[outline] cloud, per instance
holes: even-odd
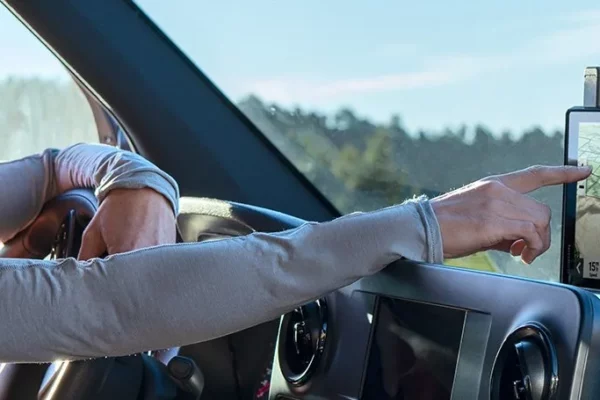
[[[521,69],[540,68],[570,63],[575,59],[584,61],[600,54],[600,43],[594,40],[600,36],[600,10],[587,10],[589,11],[569,14],[551,22],[555,25],[562,23],[563,27],[557,30],[545,33],[516,45],[510,52],[479,55],[459,54],[444,56],[423,57],[423,65],[427,66],[420,70],[392,74],[323,81],[308,80],[296,77],[283,77],[253,81],[243,86],[243,91],[254,93],[269,100],[285,103],[340,99],[347,96],[445,86],[480,77],[492,72],[516,68]],[[395,46],[387,45],[376,51],[388,52],[392,49],[409,49],[415,57],[419,56],[415,46],[408,44],[402,44]],[[587,66],[582,64],[581,71]]]
[[[459,82],[469,78],[479,70],[472,57],[453,56],[439,59],[435,66],[419,71],[407,72],[369,77],[318,82],[286,77],[255,81],[245,86],[245,91],[257,94],[272,101],[287,102],[323,100],[333,98],[339,98],[350,95],[390,91],[396,91],[441,86]]]
[[[438,63],[436,67],[431,67],[422,71],[410,72],[377,76],[369,78],[351,79],[333,82],[316,88],[317,94],[321,96],[339,96],[358,92],[360,93],[386,91],[393,91],[445,85],[455,83],[471,76],[475,71],[475,65],[472,58],[464,57],[458,57],[446,58],[445,61]]]

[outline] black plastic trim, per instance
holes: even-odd
[[[509,351],[514,351],[513,346],[519,343],[522,339],[532,338],[540,345],[545,362],[547,383],[548,385],[544,390],[543,399],[553,399],[558,389],[559,381],[559,364],[555,346],[551,335],[543,325],[534,320],[519,327],[509,335],[507,337],[502,344],[496,356],[490,383],[490,398],[497,400],[501,400],[499,396],[499,383],[501,375],[503,371],[505,359]]]
[[[284,333],[280,338],[280,342],[278,355],[282,373],[285,379],[294,386],[301,386],[307,384],[318,369],[327,343],[329,322],[327,302],[324,297],[299,308],[300,312],[310,307],[315,307],[320,318],[318,327],[314,327],[319,330],[312,333],[317,333],[317,337],[314,340],[314,352],[308,365],[300,372],[294,372],[290,367],[286,358],[286,348],[290,338],[286,334],[289,330],[289,326],[291,313],[286,314],[283,318],[281,332]]]

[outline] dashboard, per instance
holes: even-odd
[[[363,279],[320,300],[327,310],[319,316],[303,311],[304,320],[298,320],[297,310],[281,319],[270,392],[270,400],[299,399],[422,399],[598,399],[600,391],[596,378],[600,372],[600,327],[596,318],[600,305],[598,297],[591,292],[568,286],[452,268],[399,261],[376,275]],[[301,347],[296,344],[302,338],[311,345]]]
[[[501,400],[592,399],[600,398],[600,318],[600,299],[591,291],[556,283],[538,281],[469,270],[399,260],[382,271],[290,312],[275,321],[277,333],[268,400],[316,400],[461,399]],[[278,231],[300,225],[303,221],[265,209],[233,203],[192,198],[183,199],[179,225],[184,241],[193,241],[208,233],[223,236],[259,231]]]

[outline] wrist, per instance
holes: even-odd
[[[148,205],[152,208],[160,207],[161,208],[168,208],[175,218],[176,214],[170,199],[163,194],[149,187],[141,187],[139,188],[113,188],[106,193],[100,203],[114,198],[131,199],[131,196],[135,196],[139,201]]]
[[[117,179],[108,182],[104,181],[98,187],[95,193],[101,203],[111,192],[117,190],[144,190],[158,194],[168,202],[174,214],[177,215],[179,211],[179,190],[176,182],[167,174],[160,170],[156,170],[144,171],[128,174],[123,174]]]

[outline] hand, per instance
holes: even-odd
[[[536,166],[527,169],[507,174],[488,177],[433,199],[431,203],[440,225],[445,258],[451,258],[465,256],[479,251],[493,249],[509,252],[514,256],[520,256],[524,262],[529,264],[550,247],[550,225],[551,213],[550,208],[525,194],[542,187],[579,181],[588,177],[592,170],[587,167],[555,166]]]
[[[114,189],[109,193],[101,204],[97,212],[84,232],[79,258],[85,260],[106,254],[114,254],[157,245],[174,243],[176,239],[176,219],[170,202],[159,193],[151,189]]]

